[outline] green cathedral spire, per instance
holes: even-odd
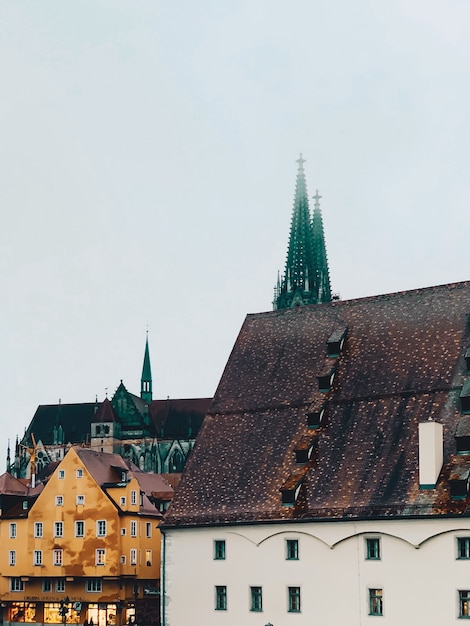
[[[305,161],[301,155],[297,161],[298,165],[295,194],[285,271],[283,277],[279,277],[275,288],[273,308],[279,309],[308,304],[314,304],[331,301],[331,292],[322,217],[319,203],[320,195],[316,191],[313,218],[310,213],[305,175],[303,165]]]
[[[150,360],[149,352],[148,337],[148,330],[147,332],[143,365],[142,371],[141,382],[141,397],[148,405],[152,400],[152,380]]]

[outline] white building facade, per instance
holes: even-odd
[[[392,626],[442,626],[470,619],[470,520],[427,519],[423,520],[397,520],[244,525],[214,528],[170,529],[165,532],[164,576],[162,580],[164,626],[185,626],[191,624],[210,626],[262,626],[268,624],[276,626],[320,624],[324,626],[358,626],[377,623]]]

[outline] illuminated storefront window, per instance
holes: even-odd
[[[62,624],[64,619],[59,612],[61,608],[61,603],[44,603],[44,623],[49,624]],[[78,613],[72,609],[72,605],[69,605],[69,610],[65,617],[67,624],[74,624],[79,622],[79,613]]]
[[[12,602],[10,608],[10,622],[36,622],[36,603],[20,602]]]
[[[116,614],[117,614],[117,604],[110,604],[102,603],[96,604],[88,603],[87,618],[89,624],[93,623],[94,626],[116,626],[117,622]]]

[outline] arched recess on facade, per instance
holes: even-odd
[[[168,469],[169,473],[180,473],[183,471],[185,459],[182,450],[178,448],[174,448],[170,454],[169,459]]]
[[[123,450],[123,456],[126,458],[130,459],[135,465],[139,466],[139,457],[137,452],[134,447],[130,444],[125,444]]]

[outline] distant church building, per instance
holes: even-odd
[[[301,155],[297,161],[298,168],[294,203],[286,263],[284,275],[278,279],[274,292],[273,310],[288,308],[301,305],[330,302],[332,298],[331,291],[322,217],[319,201],[321,197],[317,191],[313,198],[315,202],[312,217],[310,211],[305,174],[303,165],[305,161]]]
[[[153,400],[151,367],[148,340],[147,336],[142,371],[140,396],[132,394],[121,381],[111,400],[107,398],[102,402],[44,405],[39,406],[22,439],[16,441],[13,460],[8,446],[7,459],[7,471],[17,478],[26,478],[39,473],[51,462],[62,460],[71,445],[79,445],[107,453],[117,453],[133,462],[143,471],[159,473],[181,473],[194,444],[196,437],[211,403],[211,398]]]

